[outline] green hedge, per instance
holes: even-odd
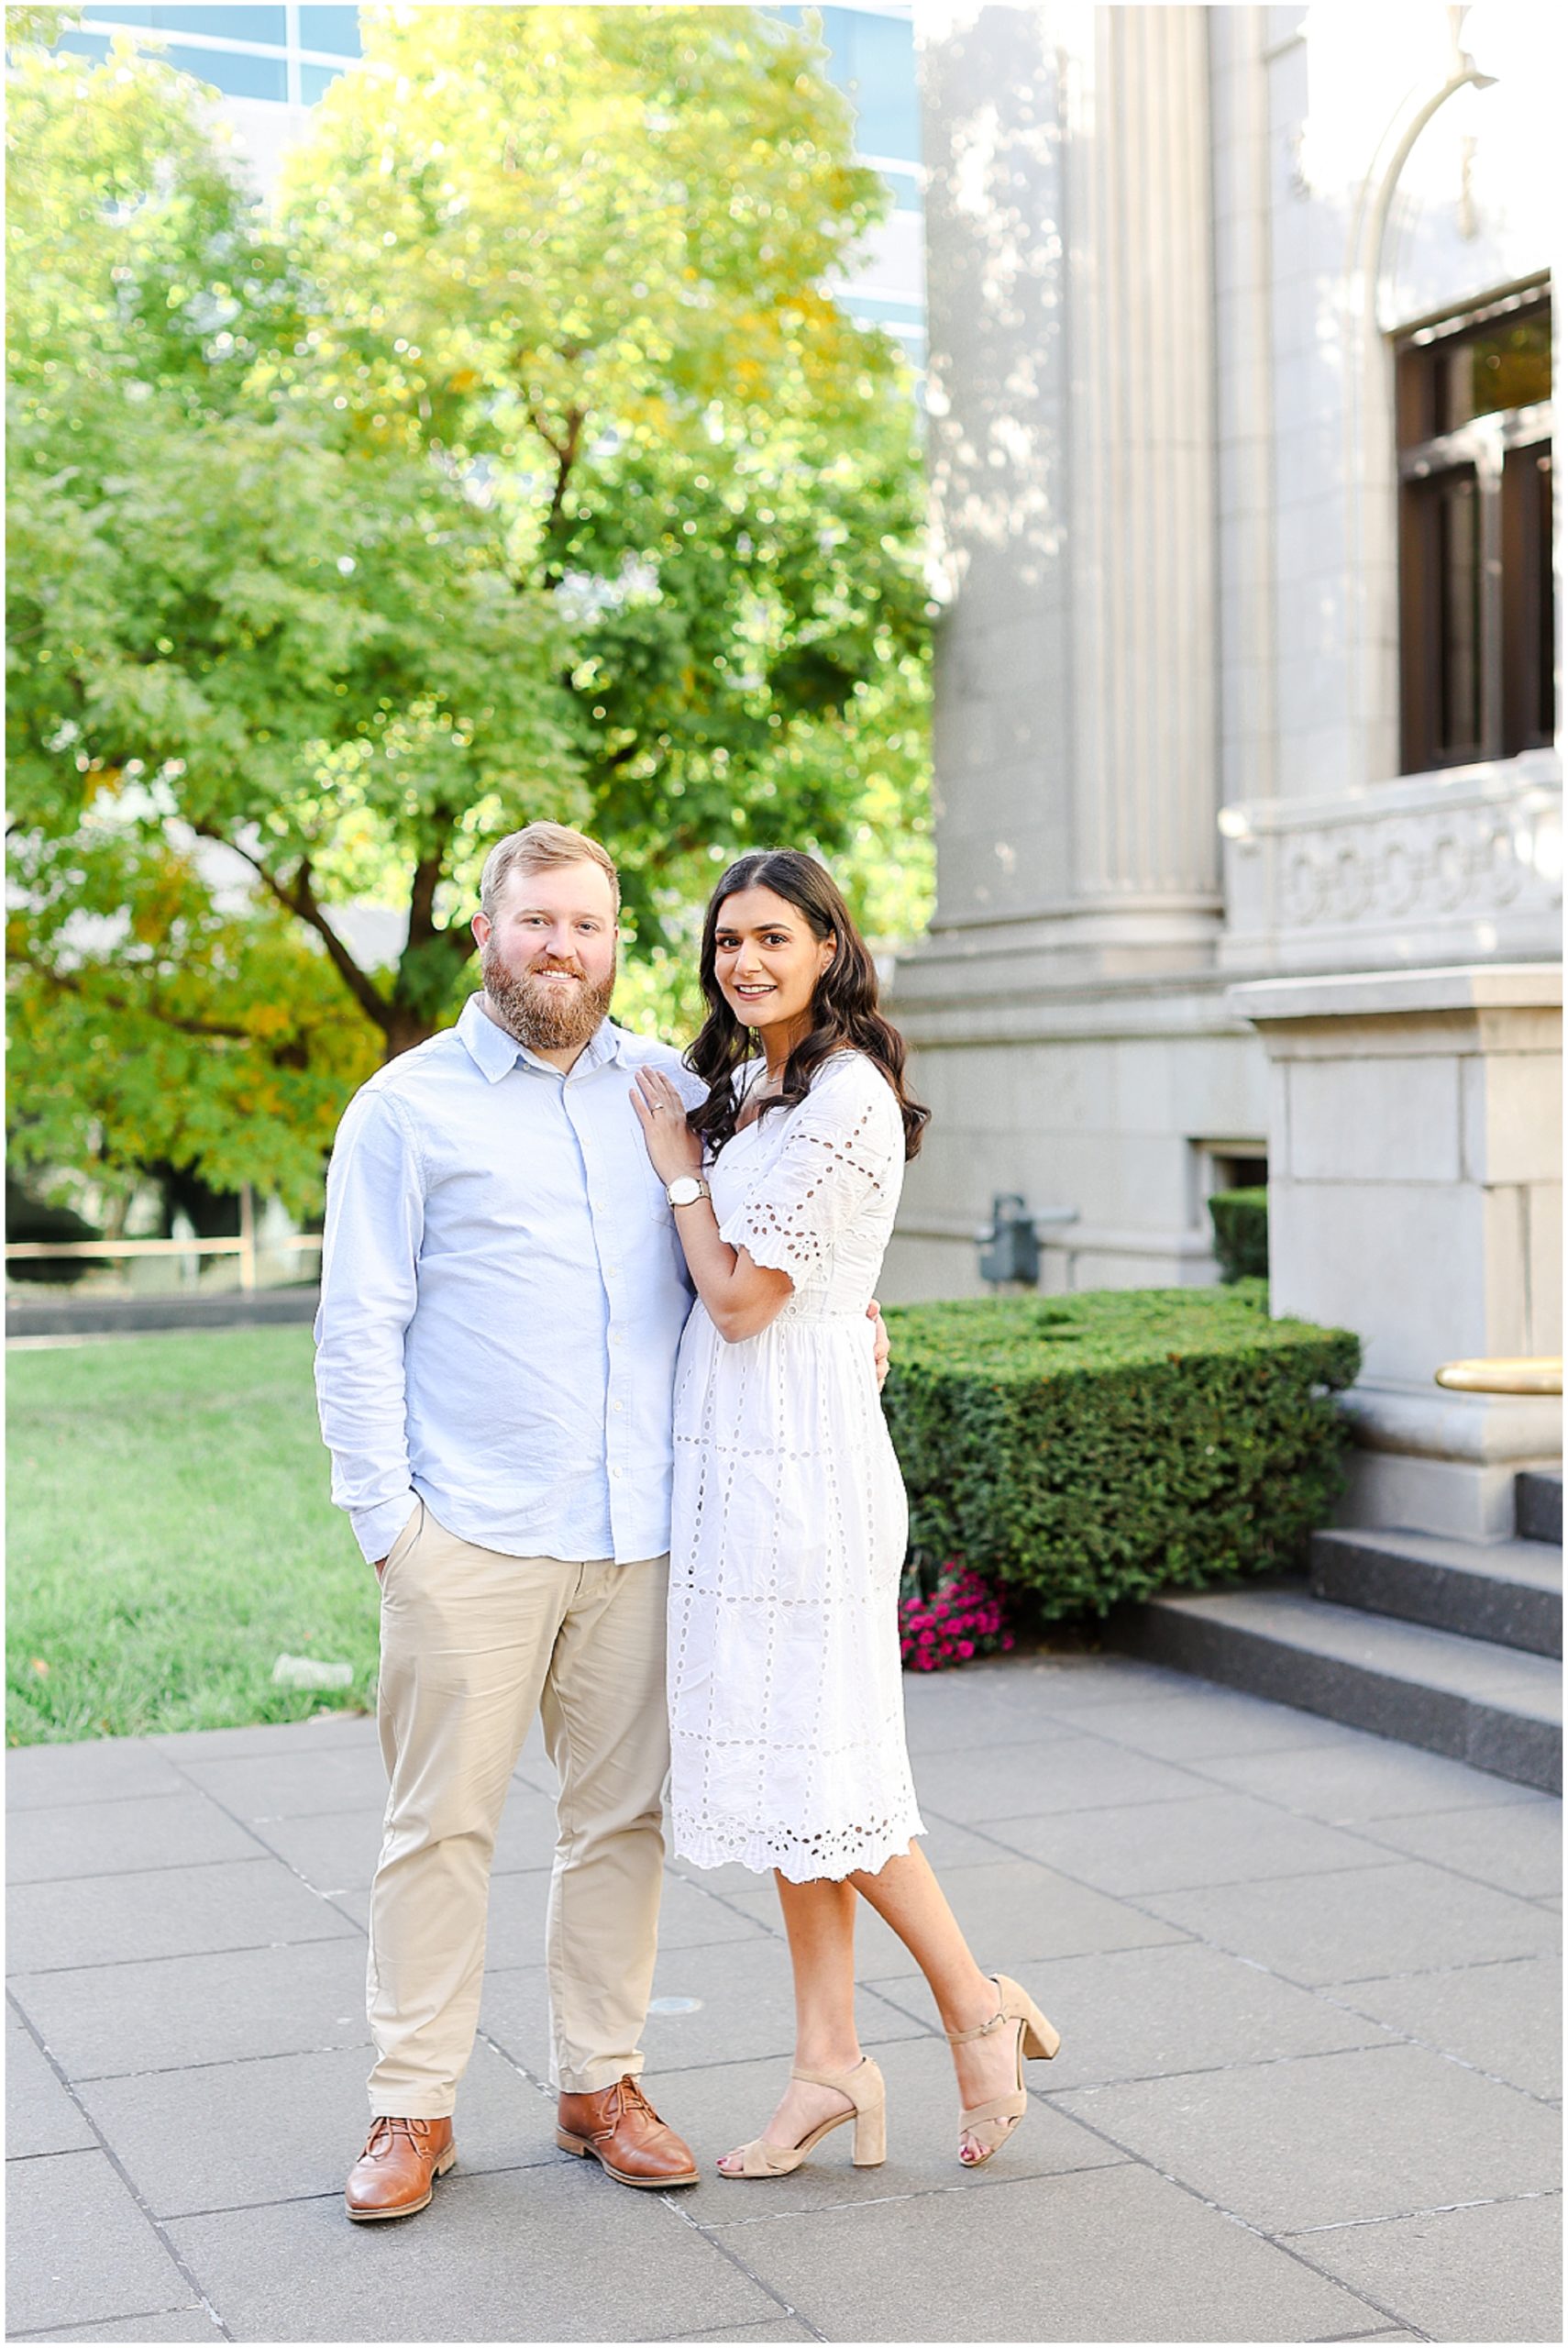
[[[1214,1232],[1215,1252],[1224,1282],[1231,1283],[1246,1278],[1268,1279],[1268,1196],[1266,1187],[1246,1187],[1210,1195],[1208,1203]]]
[[[1341,1487],[1345,1430],[1331,1398],[1359,1369],[1359,1341],[1349,1333],[1268,1316],[1262,1282],[1215,1289],[1094,1291],[1052,1299],[1011,1298],[889,1309],[894,1363],[884,1401],[911,1504],[911,1548],[929,1558],[955,1556],[1028,1599],[1023,1610],[1043,1620],[1105,1611],[1119,1600],[1296,1563]]]

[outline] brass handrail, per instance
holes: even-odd
[[[1468,1357],[1444,1364],[1434,1373],[1437,1384],[1452,1390],[1501,1394],[1561,1396],[1562,1392],[1562,1357]]]

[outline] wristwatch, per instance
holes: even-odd
[[[667,1185],[667,1199],[672,1209],[693,1204],[701,1198],[711,1198],[710,1187],[706,1180],[699,1176],[687,1174],[678,1177]]]

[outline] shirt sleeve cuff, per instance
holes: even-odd
[[[409,1522],[418,1503],[418,1495],[411,1490],[407,1493],[370,1509],[351,1511],[349,1522],[367,1562],[376,1564],[388,1555],[398,1536]]]

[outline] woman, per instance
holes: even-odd
[[[640,1070],[635,1099],[655,1169],[666,1182],[697,1296],[677,1372],[669,1641],[673,1830],[676,1850],[703,1867],[733,1861],[775,1874],[794,1969],[798,2032],[793,2076],[763,2134],[717,2163],[726,2176],[787,2175],[829,2131],[853,2120],[857,2165],[884,2158],[883,2080],[856,2037],[853,1941],[857,1894],[899,1934],[927,1977],[953,2050],[960,2098],[960,2159],[970,2167],[988,2160],[1024,2114],[1023,2058],[1055,2054],[1058,2035],[1016,1983],[980,1973],[924,1856],[903,1731],[896,1600],[907,1534],[906,1500],[876,1391],[867,1306],[895,1217],[903,1168],[929,1116],[905,1092],[902,1038],[878,1013],[873,962],[830,876],[806,855],[778,849],[745,856],[723,875],[707,911],[700,962],[708,1018],[687,1058],[711,1090],[690,1116],[668,1078]]]

